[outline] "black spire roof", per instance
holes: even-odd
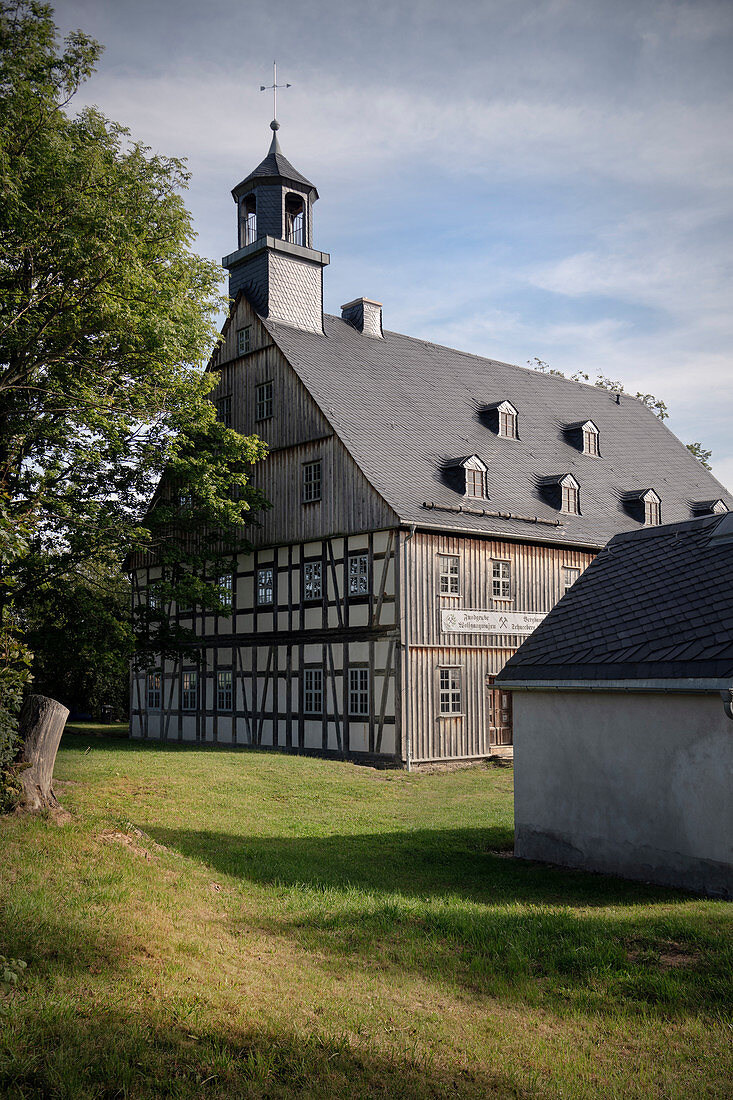
[[[272,141],[267,155],[259,165],[233,189],[232,194],[236,198],[249,182],[258,179],[281,179],[303,185],[315,192],[315,198],[318,197],[315,186],[294,168],[283,154],[279,144],[276,129],[280,127],[276,123],[271,125],[273,129]]]

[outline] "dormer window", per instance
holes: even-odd
[[[516,409],[509,401],[504,401],[498,406],[499,422],[499,436],[506,438],[518,438],[517,423],[518,414]]]
[[[567,474],[538,478],[537,485],[541,496],[546,502],[560,511],[567,514],[580,514],[580,489],[579,484],[572,474]]]
[[[304,202],[301,197],[293,194],[288,194],[285,199],[285,239],[290,243],[305,246],[305,223]]]
[[[647,526],[661,525],[661,499],[653,488],[626,493],[622,497],[623,507],[633,518]]]
[[[591,421],[587,421],[582,426],[582,435],[583,453],[599,458],[599,432],[597,426]]]
[[[692,502],[691,507],[692,511],[695,516],[699,516],[715,514],[722,514],[729,511],[727,504],[721,499],[701,501]]]
[[[568,475],[560,482],[561,490],[561,511],[570,514],[580,514],[579,489],[579,485],[572,475]]]
[[[486,479],[487,467],[478,456],[472,455],[460,464],[463,468],[465,476],[465,482],[464,493],[466,497],[477,499],[486,499]]]
[[[240,248],[255,242],[257,237],[256,199],[253,193],[245,196],[240,200],[239,209],[239,244]]]
[[[647,495],[644,501],[645,515],[644,521],[646,525],[653,526],[661,524],[661,503],[658,497]]]

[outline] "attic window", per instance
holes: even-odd
[[[517,410],[510,402],[504,401],[498,406],[499,420],[499,436],[506,438],[518,438],[517,425]]]
[[[582,433],[583,453],[599,458],[599,431],[595,424],[591,421],[587,421],[582,427]]]
[[[644,520],[645,525],[654,526],[661,524],[661,503],[658,497],[647,494],[644,500],[645,517]]]
[[[486,498],[486,481],[487,467],[477,455],[472,455],[457,464],[463,469],[465,479],[463,489],[466,497],[482,499]]]
[[[699,516],[715,514],[723,514],[729,511],[728,507],[722,499],[710,500],[693,502],[691,506],[692,511],[695,516]]]
[[[719,499],[714,502],[711,509],[711,513],[716,514],[722,514],[728,512],[728,508],[724,501]]]
[[[579,486],[572,480],[567,479],[561,484],[562,494],[561,511],[570,514],[579,514],[580,510],[579,505]]]
[[[466,496],[477,498],[484,498],[485,494],[485,476],[483,471],[467,468],[466,471]]]

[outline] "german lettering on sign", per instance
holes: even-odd
[[[517,611],[499,611],[472,609],[441,609],[441,630],[446,633],[530,635],[545,617],[547,613],[536,613]]]

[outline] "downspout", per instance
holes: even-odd
[[[733,687],[721,692],[720,695],[723,701],[724,711],[728,718],[733,721]]]
[[[409,590],[406,583],[407,577],[407,544],[414,536],[416,529],[416,523],[410,525],[409,533],[403,541],[403,566],[402,575],[404,618],[403,640],[405,656],[405,687],[407,686],[410,654],[409,647],[410,643],[409,618]],[[406,770],[410,773],[412,765],[412,749],[411,724],[408,716],[405,726],[406,737],[405,741],[406,753]]]

